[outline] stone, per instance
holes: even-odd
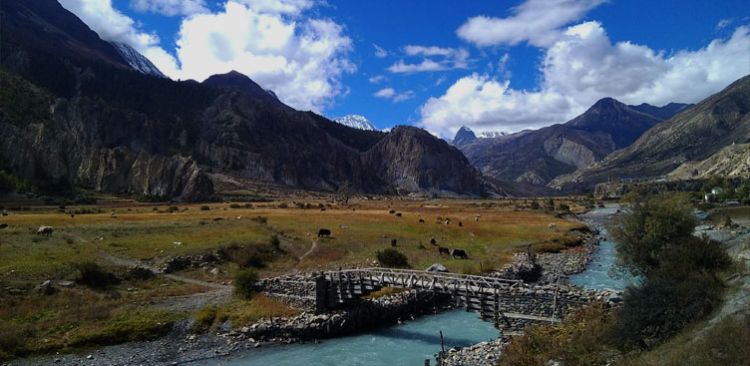
[[[73,281],[61,280],[63,281],[58,281],[56,282],[57,286],[59,286],[65,288],[70,288],[75,286],[75,284]]]
[[[55,287],[52,285],[52,281],[51,280],[47,280],[40,284],[37,289],[42,293],[46,295],[51,295],[55,293],[56,291]]]
[[[440,263],[436,263],[431,265],[425,270],[428,272],[448,272],[448,270],[445,266]]]

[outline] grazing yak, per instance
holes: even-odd
[[[321,228],[318,233],[317,235],[319,238],[326,237],[330,237],[331,235],[331,230],[327,229]]]
[[[437,243],[435,238],[431,238],[430,243],[431,245],[436,246],[437,244]]]
[[[458,224],[459,227],[462,227],[463,225],[462,221],[459,221]]]
[[[402,217],[402,213],[398,212],[394,215],[397,217]]]
[[[392,239],[391,241],[391,245],[392,247],[396,247],[397,245],[397,239]]]
[[[448,248],[442,247],[438,247],[438,251],[440,255],[445,254],[445,255],[449,255],[450,254],[450,250]]]
[[[52,235],[53,231],[53,227],[49,226],[40,226],[37,231],[37,235],[50,236]]]
[[[0,229],[4,229],[8,227],[8,224],[4,223],[0,223]]]
[[[468,256],[465,250],[461,249],[453,249],[451,252],[452,257],[455,259],[455,258],[464,259],[468,259]]]
[[[423,223],[421,224],[425,223],[425,220],[423,218],[419,218],[419,223]]]

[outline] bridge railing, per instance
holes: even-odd
[[[327,272],[325,276],[334,281],[343,276],[345,278],[361,276],[369,278],[381,278],[404,284],[408,281],[413,281],[414,285],[418,282],[423,285],[427,282],[431,281],[435,284],[439,284],[443,286],[467,286],[490,288],[506,288],[521,284],[521,280],[514,280],[492,277],[439,272],[431,272],[415,270],[373,267],[369,268],[345,269],[338,271]]]

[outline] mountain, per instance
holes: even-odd
[[[473,131],[466,126],[462,126],[457,132],[452,142],[456,146],[461,146],[469,144],[477,140],[477,137]]]
[[[345,186],[358,192],[376,194],[455,194],[482,195],[494,193],[494,187],[482,178],[457,149],[418,129],[400,126],[389,133],[351,129],[311,112],[301,112],[288,107],[244,75],[234,72],[214,76],[201,83],[193,81],[176,81],[144,74],[132,67],[111,44],[102,40],[74,15],[61,7],[55,0],[6,1],[0,9],[0,30],[3,36],[0,49],[0,169],[49,191],[65,191],[75,185],[99,191],[155,199],[177,199],[192,201],[209,199],[228,181],[332,192]]]
[[[659,124],[645,133],[630,146],[614,153],[595,165],[566,176],[560,177],[550,184],[554,188],[566,190],[590,190],[598,183],[625,178],[655,178],[665,176],[683,164],[701,162],[735,143],[742,144],[750,142],[750,76],[745,76],[730,85],[722,91],[681,112],[669,120]],[[731,159],[718,159],[726,161],[731,163]]]
[[[122,58],[134,69],[144,74],[160,77],[166,77],[153,63],[137,51],[125,43],[113,42],[111,43],[119,53]]]
[[[745,178],[750,177],[750,144],[733,144],[726,147],[705,159],[700,161],[689,161],[684,163],[668,174],[668,180],[708,179],[713,176],[730,177],[741,177]]]
[[[585,112],[567,123],[549,126],[538,130],[528,131],[492,138],[479,138],[467,143],[457,144],[474,166],[485,174],[501,181],[510,182],[522,182],[537,185],[544,185],[556,177],[596,163],[615,150],[628,146],[644,132],[661,121],[661,119],[641,112],[611,98],[604,98],[596,103]]]
[[[353,114],[335,118],[332,120],[338,123],[349,127],[361,130],[371,131],[375,131],[376,129],[372,123],[364,116],[360,115]]]
[[[665,120],[671,118],[675,115],[692,106],[692,104],[678,103],[670,103],[661,107],[654,106],[646,103],[644,103],[637,106],[630,106],[630,107],[642,112]]]

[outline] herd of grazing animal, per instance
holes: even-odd
[[[447,255],[452,257],[455,259],[469,259],[466,250],[458,248],[450,249],[446,247],[438,246],[437,242],[435,238],[430,238],[430,245],[437,247],[439,255]],[[320,228],[317,234],[317,238],[330,238],[332,233],[330,229],[324,228]],[[448,218],[437,217],[437,221],[442,224],[446,225],[450,225],[452,219]],[[388,213],[397,217],[401,217],[402,214],[393,209],[389,209]],[[398,239],[392,238],[390,243],[392,247],[398,247]],[[425,223],[424,219],[420,217],[418,222],[421,224]],[[463,228],[463,222],[458,220],[458,226]],[[474,221],[478,221],[479,217],[478,215]],[[386,238],[385,234],[382,238]]]

